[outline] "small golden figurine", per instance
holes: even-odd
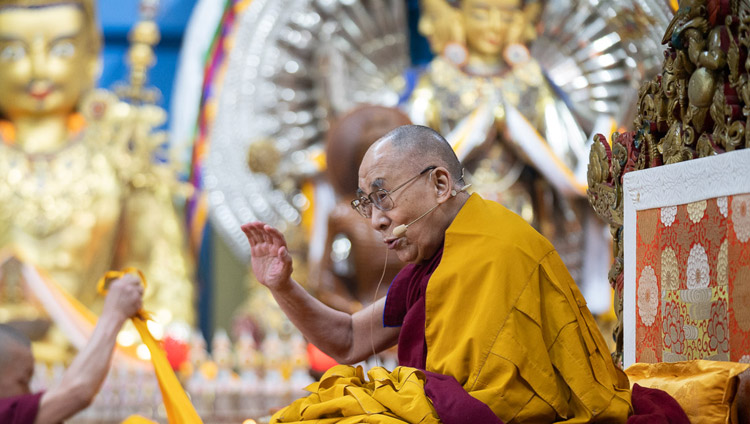
[[[134,72],[123,101],[109,91],[93,90],[99,70],[101,40],[92,0],[73,0],[61,3],[47,0],[1,0],[0,5],[0,173],[4,176],[0,183],[0,252],[38,270],[55,290],[60,289],[97,314],[102,300],[96,296],[96,282],[107,270],[137,267],[149,278],[143,305],[161,325],[176,321],[192,324],[194,317],[191,266],[184,249],[183,229],[172,202],[180,187],[170,167],[157,163],[155,156],[165,134],[153,131],[166,117],[164,110],[150,103],[141,85],[152,58],[151,45],[159,39],[155,26],[141,23],[134,32],[129,58]],[[0,322],[15,322],[44,342],[36,357],[49,361],[63,360],[69,352],[68,338],[55,326],[45,332],[53,314],[41,307],[38,296],[8,262],[0,274]]]

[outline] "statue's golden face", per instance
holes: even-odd
[[[84,91],[92,86],[96,61],[90,42],[82,9],[74,4],[59,4],[46,7],[27,8],[23,7],[12,7],[0,9],[0,113],[12,120],[36,115],[65,114],[73,112]]]
[[[510,29],[517,21],[517,16],[523,13],[521,0],[461,0],[461,12],[463,16],[467,45],[470,53],[486,57],[499,56],[503,51],[508,41],[508,33]]]

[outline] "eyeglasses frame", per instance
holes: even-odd
[[[399,185],[395,188],[391,190],[381,188],[369,193],[365,196],[361,196],[358,198],[351,201],[352,208],[365,218],[369,219],[373,215],[367,216],[360,208],[367,207],[367,202],[382,211],[389,211],[393,209],[393,205],[389,208],[385,209],[378,205],[380,202],[375,202],[372,200],[374,195],[379,192],[385,192],[386,196],[393,202],[391,195],[408,184],[425,174],[437,168],[434,164],[427,167],[418,174]]]

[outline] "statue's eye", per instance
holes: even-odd
[[[487,10],[483,9],[476,9],[472,11],[472,16],[474,19],[481,20],[488,20],[489,18],[489,13]]]
[[[0,61],[6,62],[10,62],[19,60],[26,56],[26,51],[24,47],[20,44],[10,44],[0,48]]]
[[[72,57],[75,53],[75,47],[71,41],[67,40],[63,40],[57,42],[53,44],[50,50],[50,54],[53,56],[63,58],[68,58]]]

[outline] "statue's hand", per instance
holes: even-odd
[[[293,267],[291,258],[283,235],[276,229],[261,222],[253,222],[241,226],[251,246],[251,262],[253,271],[259,282],[272,290],[280,288],[290,280]]]

